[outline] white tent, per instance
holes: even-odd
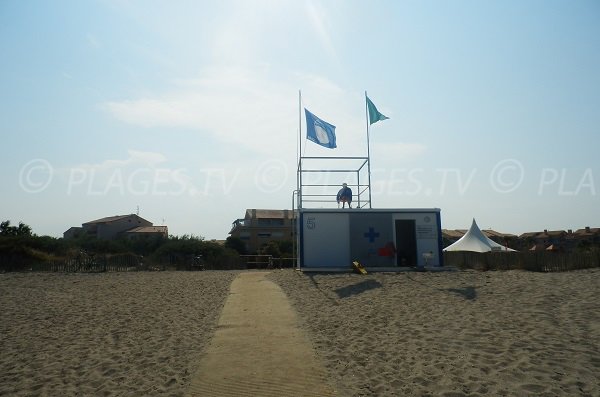
[[[501,251],[516,251],[506,247],[493,241],[483,234],[476,223],[474,218],[470,229],[457,241],[444,249],[443,251],[471,251],[478,252]]]

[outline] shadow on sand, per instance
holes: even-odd
[[[378,288],[381,288],[383,285],[379,282],[375,280],[367,280],[358,283],[341,288],[334,290],[334,291],[338,296],[340,298],[346,298],[351,296],[360,294],[367,291]]]
[[[469,286],[470,287],[458,288],[452,288],[446,289],[446,291],[454,293],[460,295],[466,299],[469,300],[474,300],[477,298],[477,294],[476,289],[475,287]]]

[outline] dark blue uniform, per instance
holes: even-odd
[[[352,191],[348,186],[341,188],[337,195],[337,200],[338,204],[341,202],[345,205],[346,202],[350,205],[352,201]]]

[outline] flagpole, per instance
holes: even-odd
[[[369,195],[368,193],[369,201],[369,208],[372,208],[371,185],[371,175],[370,152],[370,138],[369,119],[367,98],[367,92],[365,89],[365,104],[366,120],[367,142],[367,151],[368,181]],[[360,192],[360,186],[359,189]]]
[[[298,95],[299,100],[298,105],[299,103],[299,119],[298,142],[298,148],[297,159],[298,163],[297,167],[297,179],[298,201],[298,209],[302,209],[302,188],[301,190],[302,182],[302,164],[301,166],[302,160],[302,128],[301,130],[302,122],[302,112],[301,107],[302,109],[301,98],[301,90],[299,90],[299,97]]]

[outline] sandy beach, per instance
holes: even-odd
[[[600,269],[563,273],[542,274],[519,271],[489,272],[463,271],[434,273],[340,274],[304,274],[291,270],[274,270],[268,275],[287,295],[339,395],[356,396],[599,396],[600,388]],[[184,396],[204,350],[213,335],[230,286],[239,272],[208,271],[204,272],[161,272],[82,274],[20,273],[0,274],[0,396]]]
[[[333,379],[342,393],[351,396],[600,396],[600,269],[566,273],[534,273],[519,271],[487,272],[465,271],[434,273],[371,274],[366,276],[350,274],[305,276],[286,271],[275,272],[270,276],[279,283],[292,301]]]
[[[205,344],[210,340],[235,272],[141,272],[135,273],[73,274],[25,273],[0,274],[0,396],[180,396],[184,395]]]

